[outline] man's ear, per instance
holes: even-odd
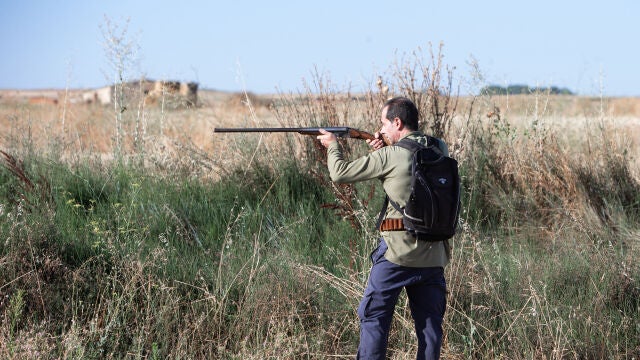
[[[399,129],[397,130],[402,130],[404,126],[404,125],[402,121],[399,117],[395,117],[393,120],[394,126],[395,126]]]

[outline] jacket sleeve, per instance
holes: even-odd
[[[388,157],[384,156],[386,151],[389,151],[388,146],[351,161],[345,160],[341,149],[338,143],[334,142],[327,148],[327,161],[329,173],[332,181],[339,183],[350,183],[383,177],[388,170],[387,161]]]

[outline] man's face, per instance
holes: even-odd
[[[380,133],[386,137],[390,142],[391,144],[395,143],[399,140],[400,136],[400,119],[396,118],[392,119],[391,120],[387,119],[387,113],[388,107],[386,107],[382,110],[381,117],[381,126]]]

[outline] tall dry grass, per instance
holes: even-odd
[[[389,95],[411,96],[420,107],[426,132],[441,133],[461,165],[464,190],[461,232],[453,239],[453,257],[446,271],[449,288],[443,355],[448,358],[566,359],[632,358],[640,355],[638,256],[640,238],[636,124],[638,120],[629,99],[588,99],[534,94],[524,97],[459,97],[440,50],[425,57],[418,53],[402,58],[362,94],[332,84],[327,75],[316,72],[299,93],[268,96],[200,91],[201,107],[169,110],[157,104],[125,110],[114,125],[114,109],[64,100],[53,106],[5,101],[0,106],[3,159],[0,212],[4,241],[0,247],[0,355],[9,358],[128,358],[215,358],[234,359],[353,358],[358,328],[355,310],[368,273],[367,255],[377,241],[373,223],[382,195],[375,183],[340,187],[327,180],[322,150],[312,138],[295,135],[212,135],[212,127],[346,125],[375,132],[381,104]],[[416,344],[405,296],[399,302],[390,340],[390,358],[413,359]],[[347,139],[342,142],[350,158],[369,151],[363,143]],[[115,134],[121,135],[122,165],[114,161]]]

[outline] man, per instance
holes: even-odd
[[[442,324],[446,303],[446,285],[444,275],[444,268],[448,262],[449,245],[447,241],[431,241],[417,239],[402,227],[402,214],[393,207],[388,206],[381,228],[381,239],[378,247],[371,255],[372,265],[367,286],[358,309],[360,321],[360,341],[358,352],[358,359],[385,359],[389,332],[394,309],[402,288],[406,290],[418,340],[418,359],[439,359],[442,340]],[[381,129],[376,134],[376,139],[367,142],[375,151],[352,161],[345,160],[335,135],[323,130],[318,138],[327,149],[330,178],[335,182],[349,183],[374,179],[380,179],[385,192],[391,200],[404,207],[411,191],[411,152],[407,149],[397,146],[384,146],[383,137],[392,145],[405,138],[427,144],[427,137],[418,130],[419,111],[408,98],[398,97],[389,100],[384,104],[381,115]],[[444,143],[438,139],[438,147],[448,156],[448,150]]]

